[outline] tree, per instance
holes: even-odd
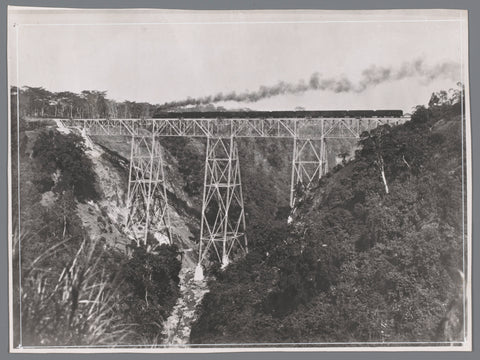
[[[81,94],[82,98],[85,99],[87,109],[89,116],[93,118],[106,117],[108,108],[106,97],[106,91],[84,90]]]
[[[133,244],[131,248],[133,252],[131,258],[125,265],[124,276],[132,291],[132,292],[125,300],[131,319],[134,323],[139,338],[143,338],[152,343],[157,340],[163,328],[163,323],[169,315],[178,296],[179,272],[182,266],[178,258],[178,248],[174,245],[162,245],[153,251],[149,251],[147,246]],[[150,247],[154,245],[149,237]]]
[[[43,179],[50,177],[53,181],[53,190],[60,192],[72,190],[78,200],[82,202],[91,199],[96,199],[99,195],[95,186],[96,181],[92,161],[85,155],[85,146],[83,140],[80,136],[73,134],[62,134],[55,130],[41,132],[33,146],[32,156],[38,159],[38,163],[41,171],[44,174]]]
[[[49,105],[52,98],[52,94],[47,90],[42,87],[32,87],[26,86],[24,91],[25,99],[23,100],[28,100],[28,109],[29,115],[34,116],[44,117],[46,115],[46,111]]]

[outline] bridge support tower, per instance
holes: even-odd
[[[298,190],[304,190],[308,188],[314,180],[319,179],[328,172],[328,163],[325,139],[323,137],[319,140],[315,139],[315,140],[304,138],[295,137],[294,142],[292,166],[291,184],[290,195],[290,205],[292,209],[295,205],[295,196]]]
[[[245,217],[238,152],[237,145],[234,137],[207,137],[204,186],[199,251],[199,258],[195,278],[199,279],[203,278],[202,266],[207,259],[210,253],[220,261],[223,267],[227,266],[230,260],[238,254],[247,252],[247,240],[245,232]]]
[[[143,135],[133,135],[131,139],[131,148],[129,178],[127,198],[128,217],[126,223],[127,228],[135,238],[138,244],[142,243],[146,245],[148,233],[150,233],[161,243],[171,243],[171,235],[167,196],[165,182],[164,166],[162,152],[162,148],[155,135],[155,122],[151,133]]]

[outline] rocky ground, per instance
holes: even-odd
[[[189,343],[191,326],[196,317],[196,309],[203,297],[208,291],[206,280],[200,281],[194,281],[194,267],[190,268],[183,267],[180,273],[180,290],[181,294],[170,316],[166,321],[163,334],[164,336],[164,343],[177,346],[180,345],[185,345]]]

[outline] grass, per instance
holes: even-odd
[[[126,324],[123,320],[123,314],[118,307],[121,297],[121,290],[122,282],[118,274],[112,274],[106,265],[105,251],[97,241],[85,237],[68,265],[61,267],[54,267],[57,250],[65,242],[60,242],[43,252],[22,278],[22,316],[24,345],[121,345],[130,337],[134,337],[134,324]],[[13,244],[18,244],[18,235],[14,233]]]

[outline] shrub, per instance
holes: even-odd
[[[52,178],[59,174],[52,189],[57,192],[68,190],[72,190],[79,201],[84,202],[90,200],[98,199],[99,195],[95,187],[96,179],[92,161],[87,157],[83,140],[80,136],[73,134],[63,134],[55,130],[41,132],[34,144],[32,156],[36,159],[41,172],[44,174],[42,178]]]

